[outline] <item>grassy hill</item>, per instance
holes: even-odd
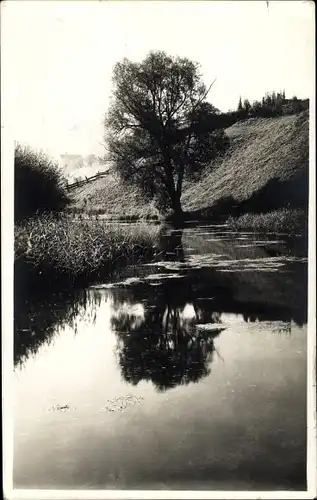
[[[154,204],[145,200],[140,190],[135,187],[123,185],[115,174],[109,174],[106,176],[77,188],[73,189],[71,193],[72,202],[70,208],[72,211],[96,213],[102,213],[106,214],[110,217],[126,217],[130,218],[139,217],[152,217],[157,218],[161,216]]]
[[[226,217],[231,214],[239,215],[248,212],[263,212],[288,206],[303,208],[307,205],[308,193],[308,167],[309,121],[308,110],[300,114],[273,118],[254,118],[238,122],[225,130],[232,143],[225,157],[218,159],[211,169],[207,169],[199,181],[185,184],[182,199],[183,208],[195,218],[221,216]],[[112,216],[160,216],[153,203],[147,203],[137,188],[123,186],[115,176],[109,175],[72,191],[72,209],[106,213]]]
[[[207,171],[200,181],[186,186],[182,200],[183,206],[186,211],[193,211],[198,215],[208,216],[215,212],[226,214],[230,213],[259,212],[284,207],[288,205],[303,208],[307,202],[308,196],[308,180],[309,124],[308,111],[299,115],[295,115],[272,118],[251,119],[237,123],[225,130],[231,141],[230,149],[225,158],[218,160],[218,164],[209,172]]]

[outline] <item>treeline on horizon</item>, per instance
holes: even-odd
[[[290,99],[286,98],[285,89],[281,92],[273,92],[265,94],[260,101],[256,100],[251,103],[247,98],[242,101],[241,95],[237,107],[237,111],[241,116],[254,117],[271,117],[292,114],[296,114],[308,109],[309,103],[309,99],[298,99],[295,95]]]
[[[309,99],[300,99],[295,96],[291,98],[286,98],[285,94],[285,90],[282,91],[266,93],[260,100],[256,100],[252,102],[248,99],[242,99],[241,95],[236,110],[230,110],[226,112],[218,111],[214,117],[213,116],[214,124],[209,123],[214,127],[216,122],[217,127],[226,129],[239,121],[251,118],[272,118],[287,115],[298,114],[308,109],[309,109]]]

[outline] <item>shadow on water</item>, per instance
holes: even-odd
[[[87,290],[80,291],[76,290],[71,292],[54,293],[53,297],[50,293],[35,294],[31,297],[25,298],[16,291],[15,298],[14,333],[14,364],[22,364],[31,356],[36,354],[40,346],[45,343],[50,344],[55,336],[57,327],[70,326],[76,334],[77,328],[77,324],[80,319],[90,322],[95,320],[98,303],[98,297],[91,297]]]

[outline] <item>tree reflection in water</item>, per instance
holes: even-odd
[[[186,317],[184,311],[186,304],[180,304],[179,300],[175,303],[163,300],[163,296],[159,295],[155,304],[146,307],[143,321],[136,321],[136,318],[125,313],[113,316],[111,322],[118,338],[118,358],[123,377],[135,386],[142,380],[152,381],[158,390],[163,391],[181,384],[187,384],[191,382],[196,382],[210,373],[210,364],[215,350],[214,338],[219,335],[224,328],[216,328],[209,331],[200,331],[196,329],[197,317],[191,318]]]
[[[116,332],[118,340],[117,349],[118,360],[123,377],[131,384],[136,385],[143,380],[151,381],[159,391],[164,391],[179,385],[198,381],[210,373],[210,365],[215,351],[214,338],[219,335],[224,328],[218,327],[203,331],[197,329],[196,324],[201,323],[219,323],[219,315],[211,309],[212,301],[194,301],[195,294],[189,280],[175,279],[165,280],[160,285],[156,287],[142,283],[127,290],[113,292],[115,314],[111,318],[112,329]],[[162,237],[160,245],[161,256],[167,260],[184,260],[184,254],[182,244],[182,231],[175,231],[168,236]],[[132,304],[143,302],[144,308],[143,318],[119,308],[125,294],[125,300]],[[186,310],[191,310],[191,314],[186,314]]]
[[[138,271],[132,269],[133,277],[139,277],[134,284],[97,293],[95,289],[47,294],[40,293],[35,297],[25,297],[16,290],[15,303],[15,323],[14,358],[15,364],[23,363],[30,355],[34,355],[42,344],[49,344],[56,333],[66,325],[76,332],[80,325],[94,323],[101,300],[110,299],[112,312],[111,322],[118,339],[118,357],[123,376],[131,383],[136,384],[143,380],[151,380],[160,391],[179,385],[197,381],[208,374],[215,349],[214,338],[223,330],[220,318],[223,313],[242,315],[245,322],[280,321],[288,324],[288,331],[283,328],[282,333],[290,333],[291,320],[300,326],[306,323],[307,299],[305,289],[307,266],[299,262],[292,265],[292,270],[278,273],[244,273],[240,274],[220,273],[212,265],[188,267],[183,266],[179,277],[168,278],[169,271],[160,270],[158,279],[150,281],[144,278],[158,270],[144,266]],[[167,260],[169,268],[174,268],[169,263],[186,261],[182,244],[182,230],[163,229],[158,242],[157,261]],[[195,325],[208,323],[216,325],[211,330],[201,330]]]
[[[173,261],[184,262],[185,258],[182,240],[183,236],[183,229],[172,230],[167,226],[163,226],[160,232],[159,236],[158,247],[160,251],[160,255],[167,261]]]
[[[31,356],[36,354],[40,346],[45,343],[49,345],[56,334],[57,327],[69,326],[77,333],[79,322],[91,323],[95,321],[100,297],[92,297],[87,290],[74,290],[67,293],[65,292],[50,294],[35,295],[27,299],[23,295],[16,293],[15,300],[14,339],[14,365],[22,364]]]

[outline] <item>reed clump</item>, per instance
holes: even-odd
[[[64,281],[71,283],[81,282],[85,284],[109,275],[111,271],[119,266],[138,262],[144,259],[149,259],[154,255],[156,238],[159,230],[158,226],[141,223],[132,225],[110,224],[102,219],[74,218],[64,215],[57,216],[45,215],[40,217],[32,218],[24,221],[15,227],[15,274],[20,283],[24,282],[29,284],[40,283],[47,285]]]
[[[308,218],[305,210],[286,208],[282,209],[276,210],[265,213],[247,213],[235,218],[231,216],[227,221],[228,225],[234,230],[249,230],[259,232],[281,232],[291,234],[289,235],[296,233],[307,234],[308,222]]]

